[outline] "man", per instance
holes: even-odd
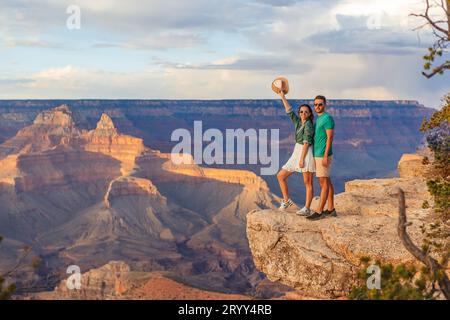
[[[326,107],[326,98],[320,94],[314,100],[314,109],[318,116],[318,118],[315,124],[314,145],[314,155],[316,170],[316,175],[318,179],[321,190],[318,210],[306,218],[310,220],[318,220],[328,216],[336,217],[337,215],[334,205],[334,188],[330,178],[331,168],[333,160],[332,144],[334,135],[334,126],[335,126],[333,118],[325,111]],[[324,210],[326,203],[328,210]]]

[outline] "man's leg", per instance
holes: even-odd
[[[287,178],[293,174],[293,172],[288,171],[284,169],[281,169],[277,175],[277,178],[279,183],[283,198],[284,201],[287,201],[289,198],[289,194],[287,182],[286,183]]]
[[[329,184],[328,182],[329,178],[325,177],[318,177],[319,184],[321,189],[320,197],[319,206],[317,210],[317,213],[321,214],[323,212],[325,205],[327,201],[329,190]]]
[[[328,182],[328,192],[327,203],[327,207],[328,211],[333,211],[335,207],[334,204],[334,187],[331,181],[331,178],[327,178]]]

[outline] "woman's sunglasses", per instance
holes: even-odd
[[[300,115],[301,114],[305,113],[303,114],[309,114],[309,111],[302,111],[304,110],[300,111]]]

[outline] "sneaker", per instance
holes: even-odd
[[[308,216],[312,214],[312,212],[309,208],[303,207],[303,208],[297,211],[296,213],[301,216]]]
[[[314,212],[314,213],[306,217],[306,219],[313,220],[313,221],[322,219],[326,216],[325,215],[324,213],[320,214],[316,212]]]
[[[322,213],[324,213],[326,217],[337,217],[337,214],[336,209],[332,209],[334,210],[329,211],[331,210],[326,210]]]
[[[291,199],[286,200],[288,201],[282,201],[280,206],[279,209],[280,211],[284,211],[293,205],[294,205],[294,204]]]

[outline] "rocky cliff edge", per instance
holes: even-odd
[[[426,169],[422,164],[422,156],[409,154],[402,157],[398,165],[399,177],[387,179],[357,180],[347,182],[343,193],[336,195],[335,200],[338,217],[331,217],[317,221],[310,221],[291,212],[281,212],[274,210],[254,210],[247,214],[247,236],[256,267],[267,275],[270,280],[277,281],[302,291],[313,292],[319,297],[334,298],[346,295],[354,283],[361,257],[366,256],[395,264],[403,262],[415,263],[414,259],[403,246],[397,234],[398,210],[398,200],[397,196],[399,187],[405,190],[408,220],[412,223],[407,229],[411,237],[416,243],[421,244],[420,225],[428,219],[429,209],[422,209],[423,200],[431,201],[423,175]],[[312,208],[316,208],[317,199],[315,197]]]

